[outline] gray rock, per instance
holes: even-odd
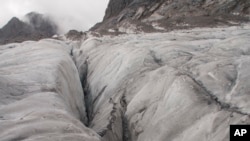
[[[35,12],[31,12],[25,15],[25,20],[23,21],[15,17],[14,17],[5,25],[0,29],[0,44],[16,43],[17,42],[19,43],[24,41],[31,40],[35,41],[46,38],[50,38],[54,35],[58,33],[58,28],[56,24],[48,17],[44,15]]]
[[[122,33],[131,33],[132,29],[134,33],[147,32],[163,32],[170,31],[176,29],[186,29],[196,27],[212,27],[224,25],[237,25],[249,21],[250,13],[250,4],[249,0],[110,0],[103,20],[102,22],[95,25],[91,30],[99,32],[103,34],[115,34],[109,31],[116,31],[117,34]],[[131,30],[123,30],[129,28]]]

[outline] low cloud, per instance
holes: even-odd
[[[108,2],[108,0],[1,0],[0,10],[1,8],[0,17],[0,28],[4,25],[14,16],[21,18],[26,14],[33,11],[44,14],[50,16],[55,22],[59,24],[59,26],[61,33],[64,33],[71,29],[81,30],[83,31],[87,30],[91,27],[98,22],[102,21]]]

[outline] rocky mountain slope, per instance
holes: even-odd
[[[197,27],[212,27],[224,25],[235,25],[244,22],[249,21],[250,13],[250,0],[110,0],[105,16],[102,23],[99,23],[91,29],[97,31],[104,33],[104,34],[119,33],[150,32],[158,32],[167,31],[175,29],[183,29]]]
[[[182,1],[160,0],[134,0],[129,1],[119,0],[111,0],[107,9],[104,21],[92,29],[102,34],[109,34],[143,32],[139,27],[152,24],[154,33],[127,34],[112,36],[93,37],[90,33],[78,32],[72,29],[66,36],[71,40],[65,39],[58,40],[52,39],[45,39],[38,41],[28,41],[21,43],[13,43],[0,46],[0,141],[7,141],[143,141],[229,141],[229,125],[234,124],[250,124],[250,72],[250,23],[243,23],[241,18],[245,19],[249,14],[247,1],[235,1],[237,6],[226,15],[234,17],[238,11],[240,20],[233,21],[222,20],[214,25],[222,25],[218,27],[197,27],[193,25],[185,29],[174,30],[176,25],[173,31],[167,32],[167,28],[160,28],[153,23],[160,24],[161,18],[153,21],[148,20],[155,16],[169,2],[170,10],[174,2],[178,5]],[[203,9],[210,11],[218,6],[228,5],[234,1],[225,1],[193,0],[193,2],[204,5],[211,5]],[[134,10],[144,13],[138,18],[133,19],[134,16],[122,16],[122,20],[115,19]],[[139,10],[142,5],[150,9]],[[220,10],[213,13],[219,16]],[[18,22],[18,18],[12,20]],[[185,0],[183,3],[192,1]],[[153,6],[153,11],[149,12]]]
[[[16,42],[22,42],[28,40],[39,40],[45,38],[49,38],[56,34],[57,34],[57,26],[48,18],[40,14],[33,12],[29,13],[25,16],[25,21],[21,21],[21,20],[15,17],[14,17],[1,29],[0,30],[0,44],[4,44]]]

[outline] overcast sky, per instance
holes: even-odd
[[[10,19],[14,16],[21,18],[26,14],[32,11],[34,11],[51,16],[60,23],[61,28],[64,33],[70,29],[84,30],[83,31],[87,30],[91,27],[96,23],[101,21],[105,13],[106,8],[109,0],[1,0],[0,9],[0,27],[4,26]]]

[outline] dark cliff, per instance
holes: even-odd
[[[0,44],[4,44],[16,42],[22,42],[28,40],[38,40],[43,38],[47,38],[51,37],[57,33],[57,26],[52,21],[41,14],[40,14],[32,12],[25,16],[26,20],[25,22],[15,17],[14,17],[1,29],[0,30]]]

